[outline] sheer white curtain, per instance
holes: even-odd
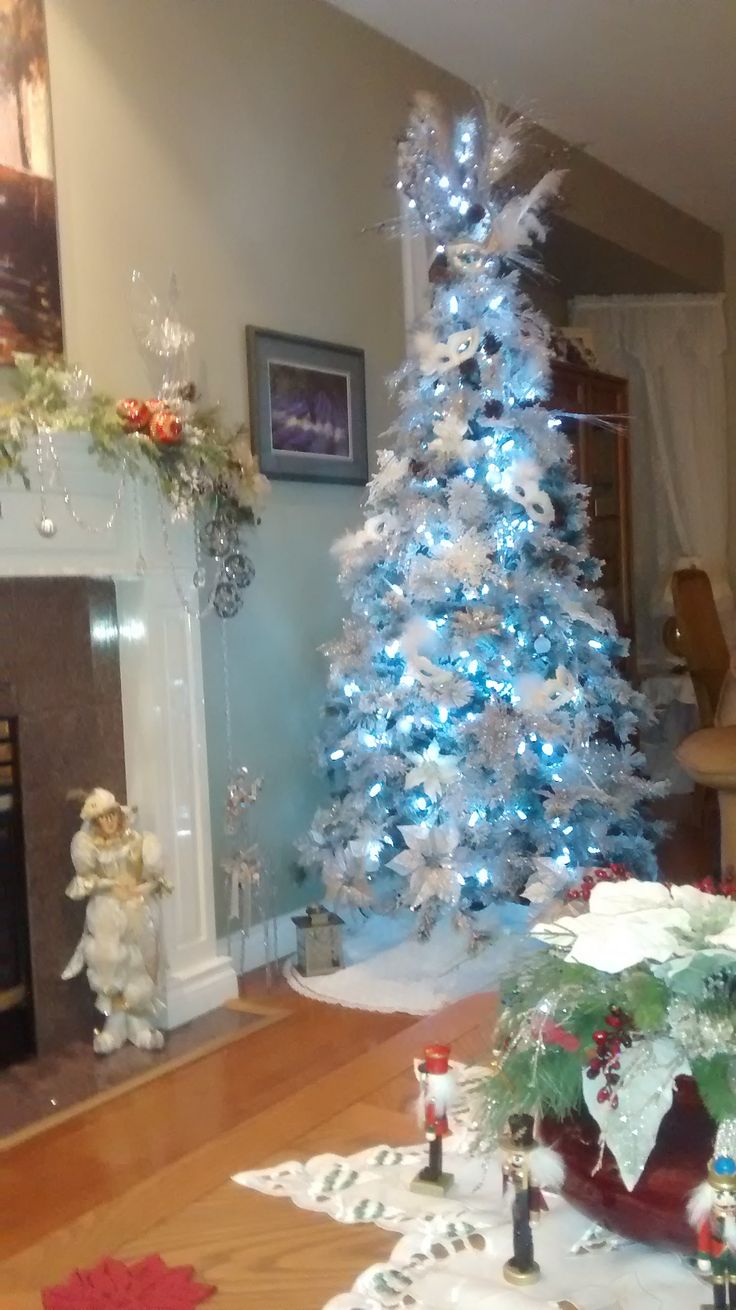
[[[695,562],[709,573],[728,644],[736,643],[736,627],[727,567],[728,527],[728,478],[724,352],[727,344],[722,296],[715,295],[578,297],[573,303],[573,322],[592,329],[598,361],[603,369],[629,378],[630,387],[633,540],[638,624],[641,654],[661,663],[661,625],[668,608],[668,582],[674,568]]]

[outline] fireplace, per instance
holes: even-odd
[[[36,1051],[31,978],[28,909],[21,803],[17,722],[3,707],[4,696],[0,692],[0,1067],[32,1055]]]
[[[64,888],[72,873],[69,855],[70,838],[79,824],[79,801],[70,801],[69,792],[103,785],[125,800],[126,779],[118,641],[109,638],[118,631],[115,589],[110,579],[58,578],[0,579],[0,685],[6,689],[0,712],[11,716],[14,781],[13,866],[11,876],[15,919],[20,937],[25,919],[29,948],[26,971],[35,1022],[35,1048],[44,1055],[90,1033],[95,1017],[84,981],[61,982],[60,975],[81,934],[84,908],[65,899]]]
[[[217,953],[202,671],[193,526],[187,523],[163,524],[155,489],[127,483],[115,514],[116,478],[100,470],[88,451],[85,435],[61,434],[58,438],[59,463],[54,482],[42,491],[31,475],[30,491],[17,482],[0,488],[0,717],[16,725],[19,754],[25,879],[30,945],[30,977],[38,1050],[49,1050],[83,1033],[88,1038],[97,1019],[83,978],[62,983],[58,976],[78,940],[83,910],[63,896],[70,875],[69,842],[78,822],[78,806],[67,803],[66,790],[102,784],[138,808],[140,826],[157,833],[162,842],[166,871],[175,888],[163,905],[166,1025],[173,1028],[237,995],[237,980],[231,959]],[[16,627],[16,607],[28,604],[27,618]],[[52,520],[52,534],[38,532],[40,519]]]

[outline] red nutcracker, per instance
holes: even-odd
[[[451,1134],[447,1117],[455,1095],[455,1077],[450,1065],[450,1048],[446,1045],[430,1045],[425,1048],[424,1059],[414,1063],[415,1074],[421,1088],[419,1106],[425,1139],[429,1145],[429,1158],[427,1166],[421,1170],[411,1184],[411,1189],[417,1192],[444,1195],[453,1183],[453,1176],[443,1172],[443,1139]]]
[[[709,1163],[707,1179],[692,1193],[688,1207],[688,1216],[697,1236],[697,1265],[700,1272],[709,1277],[712,1287],[712,1306],[717,1310],[736,1310],[736,1160],[730,1150],[723,1149],[724,1137],[736,1139],[736,1124],[729,1121],[721,1126],[716,1140],[715,1153]]]

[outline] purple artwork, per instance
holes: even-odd
[[[274,451],[350,459],[352,455],[350,429],[350,379],[347,374],[271,360],[268,364],[271,420],[271,444]]]

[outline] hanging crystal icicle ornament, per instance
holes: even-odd
[[[55,522],[49,514],[47,503],[47,489],[45,475],[44,454],[40,427],[36,432],[35,447],[36,457],[39,480],[40,502],[41,513],[36,525],[37,530],[40,536],[46,539],[50,539],[55,535],[57,530]]]
[[[240,975],[245,974],[247,941],[255,923],[260,923],[263,936],[263,955],[267,986],[271,986],[273,970],[279,959],[277,926],[272,879],[267,878],[257,845],[253,843],[250,829],[252,809],[260,793],[262,781],[251,776],[246,765],[234,765],[229,653],[226,624],[221,625],[227,776],[224,810],[224,827],[230,838],[230,848],[221,865],[229,891],[230,920],[239,922],[240,944]]]

